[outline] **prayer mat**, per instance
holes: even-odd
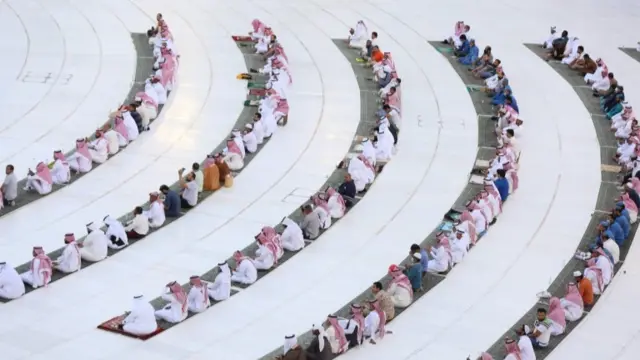
[[[468,92],[480,91],[483,86],[479,85],[466,85]]]
[[[258,96],[265,96],[266,94],[266,89],[262,89],[252,88],[253,89],[249,89],[249,95]]]
[[[253,77],[249,74],[245,73],[241,73],[236,76],[236,79],[243,80],[251,80],[252,78]]]
[[[438,227],[438,231],[449,232],[451,232],[452,231],[454,226],[453,222],[445,221],[443,221]]]
[[[245,100],[244,102],[244,106],[248,106],[257,107],[259,104],[259,100]]]
[[[265,85],[264,83],[248,82],[248,85],[247,85],[249,89],[265,89]]]
[[[444,53],[449,53],[453,51],[454,50],[450,47],[438,47],[436,48],[439,52]]]
[[[152,333],[147,335],[135,335],[124,331],[118,327],[122,322],[126,315],[123,314],[115,317],[97,326],[98,329],[104,330],[110,332],[120,334],[129,337],[139,339],[144,341],[164,331],[165,330],[159,327]]]
[[[231,36],[234,41],[239,42],[255,43],[258,41],[256,41],[250,36],[242,36],[236,35],[238,36]]]

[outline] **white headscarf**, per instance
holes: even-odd
[[[316,325],[314,324],[312,328],[312,330],[315,330],[319,331],[318,340],[319,352],[322,352],[324,348],[325,343],[324,339],[326,335],[324,328],[321,326]]]
[[[288,352],[290,350],[297,345],[297,340],[295,336],[296,335],[288,335],[290,336],[285,336],[284,347],[283,345],[284,350],[284,354],[285,356]]]
[[[230,284],[231,282],[231,275],[229,266],[227,262],[226,262],[218,264],[220,271],[219,276],[222,276],[222,282],[226,284]]]
[[[125,230],[123,226],[120,222],[109,215],[107,215],[103,220],[105,224],[109,227],[106,232],[106,236],[109,237],[113,234],[115,236],[127,244],[128,244],[128,238]]]
[[[362,154],[368,159],[371,164],[375,166],[376,162],[376,154],[375,149],[371,141],[367,138],[365,138],[362,142],[363,149]]]

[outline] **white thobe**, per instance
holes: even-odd
[[[159,82],[152,84],[153,89],[155,92],[157,96],[157,103],[158,105],[162,105],[166,103],[167,99],[167,94],[166,90],[163,85]]]
[[[288,251],[298,251],[304,248],[305,244],[302,230],[301,229],[298,224],[288,218],[286,218],[283,223],[283,224],[287,226],[280,237],[283,248]]]
[[[157,324],[155,316],[155,310],[149,302],[136,299],[130,313],[128,315],[123,321],[123,330],[128,333],[135,335],[147,335],[153,333],[157,328]]]
[[[457,237],[453,237],[450,241],[451,247],[452,263],[456,264],[460,263],[466,255],[468,251],[469,243],[468,236],[464,236],[459,239]]]
[[[164,209],[162,203],[158,202],[159,201],[155,201],[150,204],[150,209],[143,212],[143,213],[148,219],[148,223],[151,228],[157,228],[163,225],[166,219]]]
[[[475,209],[470,212],[475,224],[476,232],[479,235],[486,230],[486,219],[481,211],[477,209]]]
[[[225,300],[229,298],[231,293],[231,278],[229,273],[222,271],[216,275],[214,282],[208,285],[208,293],[211,298],[215,301],[221,301]]]
[[[166,321],[172,323],[178,323],[185,319],[188,315],[188,306],[185,307],[183,312],[182,305],[176,298],[173,294],[169,293],[165,293],[161,296],[164,301],[170,302],[166,306],[159,310],[155,311],[155,317]]]
[[[256,256],[253,262],[257,270],[267,270],[273,267],[275,261],[273,253],[264,245],[260,245],[256,251]]]
[[[277,121],[275,117],[274,112],[271,110],[266,110],[262,112],[261,113],[262,117],[261,120],[263,127],[264,137],[271,137],[273,134],[277,129]]]
[[[153,85],[148,79],[145,84],[145,87],[144,92],[157,104],[159,104],[159,98],[158,94],[153,86]]]
[[[446,250],[442,245],[437,247],[433,247],[430,255],[433,259],[429,260],[428,263],[427,271],[432,273],[436,272],[443,272],[447,271],[449,264],[449,259]]]
[[[253,132],[255,136],[258,144],[262,144],[264,141],[264,135],[265,131],[264,130],[264,126],[262,120],[257,120],[259,121],[254,121],[253,125],[253,129],[252,134]]]
[[[407,307],[411,304],[412,300],[412,296],[408,289],[402,286],[399,286],[395,283],[391,283],[387,291],[395,307],[403,308]]]
[[[23,282],[28,284],[35,288],[46,285],[45,282],[45,278],[44,274],[47,273],[46,277],[50,282],[51,276],[50,270],[45,270],[40,268],[40,259],[34,258],[32,261],[32,266],[33,270],[28,270],[27,272],[20,274]]]
[[[246,151],[250,153],[254,153],[257,151],[258,147],[258,143],[257,139],[253,131],[243,135],[243,140]]]
[[[9,299],[15,299],[20,297],[25,294],[25,289],[24,284],[20,276],[12,266],[5,264],[0,266],[0,298]]]
[[[69,163],[65,164],[59,159],[54,162],[53,168],[51,169],[51,173],[52,179],[54,183],[60,185],[68,183],[70,179],[70,169],[68,164]]]
[[[478,201],[478,205],[481,207],[481,211],[487,220],[488,224],[492,222],[494,217],[492,209],[489,203],[483,199],[482,199]]]
[[[331,350],[333,354],[339,354],[348,350],[349,343],[350,342],[346,341],[342,348],[340,347],[338,337],[337,339],[336,331],[333,325],[331,325],[325,330],[325,334],[328,340],[331,347]]]
[[[377,334],[379,325],[381,320],[380,317],[376,311],[372,311],[365,317],[363,335],[366,337],[379,337],[381,334]]]
[[[363,49],[365,45],[367,38],[368,34],[367,34],[364,26],[358,25],[357,25],[354,31],[354,34],[349,36],[349,46],[353,48],[359,49]]]
[[[225,155],[224,160],[227,164],[228,165],[230,170],[232,171],[236,171],[242,169],[244,166],[244,162],[242,156],[239,154],[231,152],[230,152]]]
[[[82,243],[83,246],[80,250],[81,258],[87,261],[92,262],[96,262],[102,260],[106,258],[108,254],[108,245],[109,241],[108,239],[102,230],[98,229],[90,232]]]
[[[550,35],[544,43],[545,47],[546,48],[548,49],[552,47],[553,45],[553,41],[559,38],[560,36],[561,35],[557,33],[559,32],[557,32],[550,34]]]
[[[594,90],[605,91],[609,89],[610,85],[610,80],[608,76],[606,76],[602,78],[594,81],[592,85],[592,89]]]
[[[29,189],[33,189],[41,195],[49,194],[52,190],[52,184],[45,181],[39,176],[37,175],[27,175],[26,188]]]
[[[612,277],[613,271],[613,266],[609,260],[606,256],[601,255],[596,258],[596,267],[600,269],[602,273],[603,283],[601,288],[597,279],[595,271],[587,267],[583,272],[585,277],[591,281],[593,289],[593,293],[596,295],[600,295],[604,290],[604,289],[610,282]]]
[[[341,195],[336,192],[335,194],[328,199],[327,204],[329,208],[331,218],[338,219],[344,216],[344,210],[342,205],[338,200]]]
[[[387,161],[391,159],[393,153],[394,141],[393,137],[390,131],[386,128],[383,133],[377,133],[378,140],[375,146],[376,150],[376,161]]]
[[[113,130],[107,130],[102,136],[107,140],[108,144],[107,147],[109,155],[113,155],[119,152],[120,146],[124,146],[127,144],[127,140],[119,133]]]
[[[77,172],[84,173],[89,172],[92,168],[92,164],[91,159],[88,158],[76,151],[72,155],[71,154],[67,160],[71,169]]]
[[[246,150],[244,145],[244,141],[242,138],[242,134],[239,132],[232,132],[233,138],[233,140],[239,149],[243,160],[246,155]]]
[[[314,209],[314,213],[316,213],[319,219],[321,227],[321,229],[328,229],[331,225],[332,221],[331,217],[327,211],[323,208],[321,207],[317,207]]]
[[[583,313],[583,308],[577,304],[563,298],[559,300],[564,310],[566,320],[571,321],[577,321],[582,317]]]
[[[109,247],[115,249],[122,249],[128,245],[128,236],[127,236],[124,228],[121,223],[114,219],[114,222],[110,224],[107,224],[108,226],[106,233],[107,238],[110,239],[113,235],[117,239],[121,240],[125,244],[121,246],[114,245],[110,240],[108,244]]]
[[[93,162],[100,164],[104,163],[108,158],[108,141],[102,137],[91,142],[91,148],[89,149]]]
[[[356,191],[359,192],[363,191],[368,184],[372,183],[375,178],[375,173],[360,160],[356,156],[349,161],[349,164],[347,170],[353,179],[356,186]]]
[[[202,285],[204,286],[200,288],[192,286],[188,294],[188,310],[195,313],[199,313],[204,311],[210,306],[209,297],[205,294],[206,292],[205,284]]]
[[[253,284],[257,279],[257,270],[252,260],[248,259],[245,259],[237,266],[236,271],[232,272],[231,281],[240,283],[245,284]]]
[[[612,239],[609,239],[603,243],[603,248],[607,250],[611,255],[613,259],[613,265],[617,264],[619,262],[620,254],[620,249],[617,243]]]
[[[149,221],[147,217],[143,214],[137,214],[132,221],[125,229],[127,231],[135,231],[137,234],[142,235],[146,235],[149,231]]]
[[[157,116],[157,108],[151,104],[148,104],[144,102],[137,108],[138,113],[141,115],[142,119],[142,124],[145,129],[149,126],[150,121],[156,118]]]
[[[65,245],[61,256],[56,260],[55,268],[62,272],[67,273],[71,273],[80,270],[81,266],[81,257],[80,252],[75,243]]]
[[[129,141],[133,141],[136,140],[139,135],[139,132],[137,124],[131,115],[130,112],[126,111],[122,113],[123,119],[123,123],[125,126],[127,130],[127,136]]]
[[[520,336],[518,343],[518,346],[520,350],[520,360],[536,360],[536,356],[533,347],[532,343],[529,337],[525,335],[526,336]]]

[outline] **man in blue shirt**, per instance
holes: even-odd
[[[426,250],[422,248],[418,245],[416,244],[412,244],[410,248],[410,254],[413,258],[415,254],[420,254],[419,262],[421,266],[423,274],[424,273],[426,273],[428,269],[428,258]]]
[[[509,195],[509,184],[507,179],[506,178],[506,171],[502,169],[498,169],[500,170],[497,170],[498,179],[495,180],[494,183],[498,191],[502,201],[504,203],[507,199]]]
[[[174,191],[170,189],[167,185],[161,185],[160,190],[164,195],[164,201],[165,217],[178,217],[180,214],[181,203],[179,195]]]
[[[628,236],[630,231],[630,223],[628,219],[623,215],[621,209],[617,208],[613,210],[613,215],[615,219],[614,221],[622,228],[623,233],[625,240]]]
[[[407,270],[406,274],[411,284],[414,293],[422,290],[422,284],[423,274],[427,273],[422,271],[423,267],[421,263],[422,258],[419,252],[415,252],[411,257],[413,263]]]
[[[613,235],[613,239],[619,246],[623,246],[622,245],[626,239],[624,235],[624,231],[621,225],[615,221],[615,219],[613,215],[609,215],[607,219],[607,221],[609,224],[609,229]]]
[[[624,204],[624,202],[620,201],[616,203],[616,209],[620,210],[622,215],[629,221],[629,224],[631,224],[631,220],[629,212],[626,208]]]
[[[458,57],[465,57],[470,51],[470,44],[466,37],[463,33],[460,37],[460,41],[463,43],[458,48],[454,48],[454,54]]]

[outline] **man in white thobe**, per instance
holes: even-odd
[[[25,294],[25,289],[24,284],[20,276],[13,267],[9,266],[6,262],[0,262],[0,298],[7,299],[16,299],[20,297]]]
[[[81,256],[79,248],[76,242],[75,235],[72,233],[67,233],[64,238],[65,246],[63,250],[62,254],[58,259],[54,261],[54,268],[64,273],[72,273],[81,269]]]
[[[221,301],[225,300],[229,298],[231,293],[231,273],[227,262],[223,262],[218,264],[219,271],[213,283],[208,284],[208,293],[211,298],[215,301]]]
[[[76,172],[83,173],[89,172],[92,168],[92,162],[91,153],[89,152],[88,145],[85,139],[77,139],[76,142],[76,150],[73,154],[69,156],[68,161],[71,170]]]
[[[53,180],[51,175],[50,170],[44,162],[41,162],[37,165],[35,174],[29,169],[27,177],[26,185],[24,189],[25,191],[34,190],[41,195],[49,194],[52,190]]]
[[[158,192],[154,192],[149,194],[150,200],[149,198],[150,204],[149,210],[144,211],[143,213],[148,219],[149,227],[153,228],[157,228],[163,225],[166,219],[164,209],[164,204],[162,201]]]
[[[70,168],[68,163],[65,158],[65,157],[61,150],[54,151],[53,156],[55,160],[52,168],[50,173],[53,181],[53,183],[60,185],[68,183],[70,180]]]
[[[81,258],[90,262],[97,262],[106,258],[108,254],[108,246],[109,240],[105,234],[96,223],[92,222],[87,227],[88,234],[81,245],[80,252]]]
[[[429,255],[433,258],[428,261],[428,265],[427,271],[431,273],[435,273],[444,272],[448,270],[449,263],[449,259],[446,250],[442,244],[436,242],[436,245],[429,250]]]
[[[452,260],[454,264],[458,264],[463,260],[467,253],[470,245],[470,239],[463,229],[456,229],[455,235],[450,239]]]
[[[247,285],[253,284],[257,279],[257,270],[254,264],[252,259],[244,256],[241,252],[237,251],[234,255],[234,258],[236,262],[236,269],[232,273],[231,277],[231,281],[236,282]]]
[[[587,262],[587,267],[584,271],[584,277],[591,281],[593,288],[593,293],[596,295],[600,295],[611,281],[613,274],[613,265],[602,249],[594,249],[591,253],[591,258]]]
[[[188,308],[190,312],[199,313],[205,311],[210,305],[209,299],[208,290],[207,286],[203,283],[199,276],[195,275],[190,277],[190,283],[191,287],[188,294]]]
[[[98,164],[104,163],[108,158],[108,141],[103,137],[103,133],[101,131],[97,131],[95,135],[96,139],[89,144],[89,152],[91,155],[92,161]]]
[[[254,153],[257,151],[258,147],[258,143],[257,138],[253,130],[253,125],[248,123],[245,127],[242,138],[245,146],[246,152],[250,153]]]
[[[37,246],[34,247],[32,252],[33,258],[30,265],[30,268],[27,272],[20,274],[23,282],[33,287],[34,289],[43,286],[45,286],[50,282],[52,273],[52,261],[45,253],[42,247]]]
[[[124,332],[139,336],[149,335],[157,330],[157,324],[155,316],[155,311],[151,304],[141,295],[139,295],[134,297],[133,303],[131,311],[123,321],[120,327]]]
[[[181,286],[176,281],[170,282],[172,283],[167,284],[164,292],[161,296],[163,300],[170,302],[160,310],[155,311],[155,316],[157,319],[164,320],[171,323],[178,323],[185,319],[188,315],[188,303],[187,296]]]
[[[289,218],[285,217],[282,222],[282,223],[285,228],[280,237],[283,248],[288,251],[298,251],[305,247],[305,243],[302,230],[299,225]]]
[[[270,243],[263,233],[259,233],[256,237],[258,244],[258,248],[255,253],[256,256],[253,260],[253,264],[257,270],[266,270],[270,269],[275,265],[276,259],[277,254],[273,253],[274,245]]]
[[[361,19],[356,25],[355,29],[350,29],[350,34],[348,39],[349,47],[360,50],[364,48],[369,32],[366,26]]]
[[[107,244],[110,248],[118,250],[123,248],[128,245],[128,237],[125,230],[124,226],[120,222],[109,215],[108,215],[102,220],[107,227],[106,235],[110,242]]]

